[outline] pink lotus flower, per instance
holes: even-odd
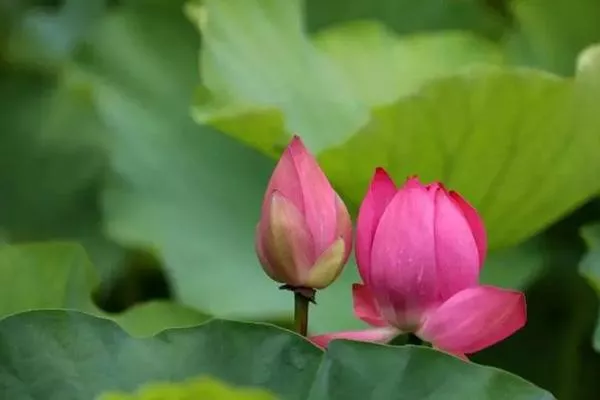
[[[334,190],[315,159],[307,150],[299,137],[295,136],[287,147],[276,166],[267,188],[262,207],[261,217],[256,230],[256,249],[259,260],[266,273],[274,280],[295,288],[305,288],[320,289],[326,287],[336,279],[348,259],[352,245],[352,229],[350,217],[343,202]]]
[[[400,333],[413,333],[437,348],[462,357],[466,354],[477,352],[506,338],[525,325],[526,317],[525,299],[523,293],[489,286],[478,286],[478,277],[486,255],[487,240],[483,223],[476,211],[457,192],[447,191],[439,182],[423,186],[416,177],[411,178],[398,190],[384,169],[378,169],[360,209],[357,226],[356,257],[360,275],[364,283],[353,285],[354,312],[357,317],[375,328],[363,331],[341,332],[312,337],[312,341],[324,348],[332,339],[343,338],[364,341],[387,342]]]

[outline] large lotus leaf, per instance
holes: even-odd
[[[0,231],[3,241],[12,242],[47,240],[75,240],[85,245],[104,278],[110,277],[122,261],[123,251],[104,236],[101,227],[101,213],[97,198],[105,161],[102,143],[105,127],[95,111],[90,96],[90,88],[74,70],[66,69],[60,77],[21,71],[11,68],[0,74],[0,124],[2,128],[0,143],[3,153],[0,162]]]
[[[44,7],[37,4],[29,4],[19,9],[17,5],[8,4],[6,8],[13,18],[6,45],[5,59],[15,63],[24,64],[30,67],[45,69],[61,68],[63,64],[68,62],[79,44],[84,41],[93,25],[101,19],[105,12],[107,0],[65,0],[62,4],[52,7]],[[35,3],[31,0],[27,0],[22,3],[28,2]],[[0,12],[2,12],[2,5],[0,5]]]
[[[553,395],[501,370],[469,363],[431,349],[411,346],[395,347],[342,341],[334,342],[325,354],[302,338],[288,331],[268,325],[215,320],[193,328],[169,330],[150,338],[132,338],[111,321],[72,311],[35,311],[11,316],[0,322],[0,394],[3,398],[39,400],[56,399],[68,400],[91,399],[105,391],[132,391],[149,382],[164,381],[175,382],[208,375],[233,385],[265,388],[283,399],[313,400],[390,399],[472,399],[551,400]]]
[[[149,336],[167,328],[191,326],[204,321],[209,317],[199,312],[177,304],[164,301],[155,301],[137,305],[120,314],[108,314],[99,309],[93,301],[94,290],[98,285],[98,277],[84,250],[80,245],[65,243],[42,243],[16,246],[5,245],[0,246],[0,280],[6,283],[0,293],[0,319],[24,311],[40,309],[70,309],[84,311],[117,321],[127,331],[137,336]]]
[[[491,248],[509,246],[531,236],[583,202],[600,187],[593,171],[600,163],[595,154],[600,145],[599,117],[589,106],[600,92],[580,76],[574,81],[531,70],[491,68],[473,68],[474,64],[498,63],[494,47],[463,36],[441,35],[424,41],[418,37],[398,38],[376,26],[362,24],[332,30],[332,37],[319,37],[320,46],[309,47],[328,60],[344,88],[331,94],[331,87],[319,83],[323,69],[302,68],[272,59],[287,54],[292,61],[311,43],[298,28],[299,14],[293,1],[285,5],[265,0],[246,1],[244,13],[223,3],[209,0],[191,14],[203,33],[201,60],[203,82],[207,88],[224,94],[212,103],[201,102],[194,112],[197,120],[210,123],[273,156],[294,132],[298,132],[320,160],[334,184],[351,203],[359,204],[375,166],[384,166],[400,181],[409,175],[418,174],[426,180],[441,179],[449,186],[462,192],[482,213],[489,229]],[[367,126],[352,122],[353,129],[340,129],[350,121],[341,110],[348,104],[348,89],[371,116]],[[309,95],[319,112],[326,110],[328,128],[316,127],[306,115],[313,113],[296,94]],[[439,62],[448,56],[441,43],[455,45],[454,61]],[[260,38],[268,33],[276,42],[277,48]],[[341,92],[344,96],[343,103],[332,99]],[[286,19],[295,23],[270,23]],[[544,185],[537,184],[544,177]]]
[[[600,224],[596,223],[585,226],[582,230],[581,234],[585,241],[588,247],[588,251],[580,263],[580,273],[587,279],[590,284],[597,292],[600,297]],[[596,326],[593,341],[593,345],[596,351],[600,352],[600,313]]]
[[[345,24],[327,29],[314,37],[313,42],[338,68],[343,77],[349,84],[354,95],[371,108],[391,103],[399,98],[415,93],[424,83],[459,71],[465,67],[482,64],[503,64],[503,55],[500,48],[494,43],[465,32],[422,33],[401,37],[384,28],[381,24],[371,21]]]
[[[488,228],[490,247],[507,246],[516,243],[540,230],[583,202],[599,189],[600,183],[594,174],[600,163],[597,152],[600,147],[599,117],[590,110],[589,98],[580,94],[587,83],[582,78],[581,85],[534,71],[524,70],[480,69],[434,82],[416,96],[404,99],[391,106],[378,109],[367,127],[344,145],[322,154],[320,158],[331,179],[351,198],[360,198],[376,166],[383,165],[399,182],[415,173],[427,181],[438,179],[462,193],[482,214]]]
[[[6,283],[0,293],[0,319],[15,313],[29,310],[47,308],[68,308],[91,312],[98,312],[91,298],[92,291],[97,282],[97,278],[90,262],[81,246],[61,243],[48,243],[16,246],[4,245],[0,247],[0,280]]]
[[[480,277],[480,282],[484,284],[496,285],[501,287],[522,290],[527,288],[538,279],[545,269],[545,249],[546,243],[540,235],[515,246],[491,252],[487,258]]]
[[[600,40],[600,3],[594,0],[579,0],[574,3],[569,0],[519,0],[510,3],[515,20],[514,31],[507,35],[507,53],[511,60],[516,63],[544,69],[564,75],[572,75],[575,70],[574,62],[579,52],[589,45]]]
[[[11,0],[0,4],[0,13],[7,22],[2,40],[6,40],[6,48],[2,48],[2,71],[0,75],[0,124],[2,131],[0,146],[3,150],[0,177],[2,204],[0,212],[0,228],[3,239],[9,242],[44,240],[73,240],[82,243],[90,254],[104,279],[113,277],[121,265],[124,253],[121,248],[104,236],[101,227],[101,214],[97,200],[104,167],[104,125],[95,111],[90,96],[91,87],[69,61],[90,28],[103,14],[105,0],[94,0],[87,2],[67,1],[62,4],[41,6],[39,2],[29,0],[16,2]]]
[[[418,32],[448,30],[465,30],[477,32],[489,36],[498,37],[502,34],[505,27],[505,21],[483,2],[476,0],[450,1],[440,0],[423,0],[419,1],[405,0],[305,0],[306,26],[311,31],[325,29],[340,23],[369,19],[381,21],[398,33],[407,34]]]
[[[166,329],[177,328],[191,327],[210,319],[210,316],[197,310],[171,301],[159,300],[146,302],[137,304],[118,314],[107,314],[103,315],[118,323],[121,327],[132,335],[139,337],[145,337],[153,335]]]
[[[277,400],[274,396],[267,392],[261,389],[253,389],[232,387],[214,379],[206,378],[192,379],[179,383],[153,383],[145,385],[134,394],[116,393],[107,393],[100,396],[98,400],[196,400],[200,399],[223,400]]]
[[[541,249],[540,260],[543,264],[543,273],[526,289],[527,309],[527,325],[506,340],[472,356],[474,361],[508,370],[536,384],[549,390],[559,399],[595,399],[600,389],[600,383],[597,378],[597,372],[600,367],[600,354],[595,352],[590,339],[598,316],[597,295],[589,284],[580,275],[576,267],[585,250],[578,232],[582,221],[599,214],[591,206],[587,206],[573,215],[562,220],[537,238],[537,243]]]
[[[309,147],[316,152],[341,144],[367,122],[372,107],[392,101],[418,87],[425,81],[475,63],[498,63],[501,59],[499,49],[485,40],[466,33],[426,34],[402,38],[375,22],[352,23],[321,32],[314,43],[303,31],[299,0],[282,2],[271,0],[250,0],[240,5],[210,0],[198,4],[193,2],[188,5],[188,14],[203,34],[200,63],[203,88],[197,99],[194,115],[199,122],[212,124],[269,154],[276,154],[289,139],[290,132],[300,133]]]
[[[338,67],[309,41],[302,29],[301,1],[255,0],[236,3],[208,0],[199,5],[191,3],[188,8],[191,17],[201,30],[203,39],[200,63],[203,84],[214,97],[213,102],[226,103],[228,108],[255,110],[280,110],[285,116],[285,131],[309,132],[313,133],[305,139],[312,148],[321,149],[340,143],[351,133],[367,122],[369,109],[353,93],[351,85],[341,75]]]

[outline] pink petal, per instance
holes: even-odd
[[[263,200],[262,215],[268,215],[270,206],[272,193],[278,191],[298,208],[299,212],[304,216],[304,209],[303,190],[297,169],[294,154],[300,151],[298,147],[303,148],[300,138],[294,137],[282,154],[272,174]]]
[[[462,212],[455,204],[441,185],[434,185],[435,201],[435,237],[436,273],[438,284],[439,301],[445,301],[456,293],[462,290],[477,284],[480,270],[479,252],[469,225]]]
[[[428,191],[434,193],[441,189],[443,190],[444,188],[443,184],[440,182],[433,182],[429,184],[428,184],[425,186]]]
[[[472,234],[477,245],[479,253],[479,258],[480,268],[483,266],[487,250],[487,237],[483,221],[474,208],[456,192],[452,191],[449,194],[450,196],[461,210],[470,226]]]
[[[414,175],[409,177],[408,177],[403,186],[402,189],[416,188],[421,189],[428,189],[428,186],[431,186],[430,185],[424,186],[420,181],[418,177],[419,176]]]
[[[369,188],[360,208],[357,221],[356,238],[356,248],[355,250],[357,263],[360,275],[364,282],[368,284],[368,271],[370,267],[372,240],[381,216],[389,203],[397,191],[396,186],[385,170],[381,168],[377,168],[373,177]]]
[[[367,282],[378,303],[385,318],[401,329],[406,330],[413,329],[414,325],[420,323],[421,313],[438,303],[437,282],[434,231],[434,205],[433,196],[413,177],[397,193],[385,209],[375,233],[371,253],[371,267]]]
[[[342,199],[336,194],[337,223],[336,237],[339,238],[340,237],[344,240],[345,246],[345,254],[343,262],[345,264],[350,256],[352,248],[352,223],[351,218],[345,205]]]
[[[292,285],[301,285],[308,272],[313,265],[315,257],[310,235],[301,214],[291,201],[278,192],[274,192],[271,199],[270,214],[262,217],[258,227],[258,234],[262,237],[257,241],[260,246],[258,253],[260,261],[264,257],[268,262],[267,266],[263,265],[265,271],[274,280]]]
[[[313,155],[307,150],[298,136],[294,136],[287,150],[295,166],[299,183],[302,189],[304,217],[314,243],[316,255],[322,254],[340,236],[336,236],[337,226],[337,201],[338,197]]]
[[[357,331],[352,331],[338,332],[326,334],[310,337],[309,340],[319,347],[326,348],[332,340],[341,339],[365,342],[386,343],[390,341],[400,333],[397,329],[390,327],[379,328]]]
[[[379,327],[387,326],[387,322],[382,317],[379,309],[372,294],[366,285],[358,284],[353,284],[352,289],[354,313],[358,318],[372,326]]]
[[[466,289],[456,294],[427,316],[423,324],[417,333],[422,339],[430,342],[435,346],[452,353],[462,353],[471,354],[490,346],[506,338],[524,326],[526,322],[526,305],[524,295],[520,292],[488,286],[480,286]]]
[[[275,272],[272,267],[269,261],[269,256],[264,246],[263,241],[265,238],[264,234],[262,234],[263,229],[261,223],[256,225],[255,236],[255,250],[260,263],[264,270],[271,278],[275,280]]]

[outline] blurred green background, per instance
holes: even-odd
[[[553,392],[558,399],[596,399],[600,389],[600,330],[596,331],[600,282],[600,177],[600,48],[600,3],[596,0],[206,0],[202,2],[167,0],[0,0],[0,274],[3,278],[1,315],[23,309],[71,306],[113,316],[133,333],[149,334],[164,326],[192,325],[211,316],[289,324],[293,300],[265,277],[254,255],[253,236],[264,189],[277,157],[294,132],[300,134],[354,213],[376,166],[385,166],[398,181],[417,172],[426,182],[437,178],[464,194],[481,212],[488,228],[491,250],[482,279],[487,283],[526,290],[529,308],[528,327],[506,341],[475,356],[473,361],[509,370]],[[318,295],[319,305],[311,311],[311,330],[316,333],[362,326],[351,314],[350,284],[359,280],[352,262],[338,282]],[[66,287],[77,287],[75,298],[62,298]]]

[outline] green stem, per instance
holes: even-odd
[[[309,304],[310,300],[306,297],[300,293],[295,292],[294,294],[295,308],[294,312],[295,326],[295,331],[299,334],[305,337],[307,336],[308,326],[308,316]]]

